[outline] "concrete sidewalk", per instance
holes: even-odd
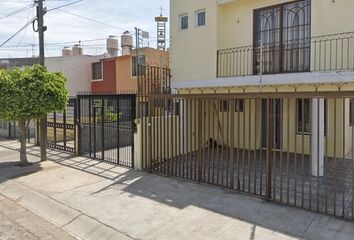
[[[81,157],[74,158],[70,154],[49,150],[49,157],[52,161],[44,163],[36,163],[31,167],[25,169],[14,166],[14,162],[19,158],[19,153],[15,150],[20,147],[16,141],[0,141],[0,193],[73,235],[82,239],[243,239],[353,239],[354,233],[354,224],[330,217],[294,208],[277,205],[255,198],[207,185],[200,185],[195,183],[152,175]],[[37,162],[39,153],[37,147],[29,147],[30,161]]]

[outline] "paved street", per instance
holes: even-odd
[[[13,239],[20,239],[33,240],[40,239],[61,240],[65,240],[76,239],[70,235],[66,232],[33,213],[1,194],[0,195],[0,240]]]
[[[35,164],[28,168],[19,168],[14,165],[19,156],[17,141],[0,141],[0,163],[1,239],[70,239],[69,234],[80,239],[190,239],[278,239],[306,239],[313,240],[354,239],[354,224],[330,217],[298,209],[278,205],[221,188],[152,175],[81,157],[74,158],[70,154],[50,150],[48,154],[51,161],[38,163],[38,147],[29,147],[29,158]]]

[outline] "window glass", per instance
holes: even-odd
[[[229,110],[229,106],[228,101],[224,100],[225,101],[220,101],[220,112],[228,112]]]
[[[137,76],[136,65],[136,61],[137,57],[135,56],[133,56],[132,59],[132,76]],[[146,59],[145,55],[140,55],[139,58],[140,62],[139,63],[143,68],[146,64]],[[141,71],[144,71],[142,68]]]
[[[296,100],[297,112],[297,117],[296,115],[297,121],[297,132],[300,133],[310,133],[311,129],[310,128],[310,100],[308,99],[298,99]]]
[[[203,9],[202,11],[198,11],[196,15],[197,21],[197,26],[202,26],[206,25],[206,13]]]
[[[102,63],[100,62],[95,62],[97,63],[92,63],[92,80],[98,80],[102,79]]]
[[[188,29],[188,16],[186,15],[182,16],[180,18],[180,29],[183,30]]]
[[[235,112],[244,112],[244,99],[238,99],[236,100],[235,101]]]

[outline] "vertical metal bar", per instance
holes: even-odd
[[[104,135],[105,127],[105,111],[104,106],[105,108],[104,99],[105,98],[101,98],[102,103],[101,112],[101,142],[102,151],[102,155],[101,157],[103,161],[105,158],[105,133]]]
[[[246,153],[246,108],[244,109],[243,118],[243,124],[242,133],[243,142],[242,147],[243,145],[242,156],[242,163],[243,167],[242,172],[242,191],[245,191],[245,182],[246,182],[245,178],[246,174],[245,172],[246,156],[245,157]],[[246,103],[246,99],[244,99],[245,104]]]
[[[256,98],[253,100],[255,101],[254,118],[254,130],[255,134],[254,145],[254,167],[253,165],[254,173],[254,186],[253,193],[256,194],[257,194],[257,157],[257,153],[258,135],[258,111],[258,99]]]
[[[203,159],[202,154],[203,152],[202,147],[202,143],[203,121],[203,106],[202,100],[198,99],[198,117],[196,120],[198,119],[198,132],[197,130],[198,136],[198,150],[197,148],[199,154],[198,159],[198,178],[197,176],[198,182],[201,182],[203,178],[202,177],[202,163]]]
[[[77,139],[75,136],[75,146],[77,147],[76,151],[78,156],[82,155],[81,154],[81,144],[82,140],[81,131],[81,121],[82,123],[81,116],[81,101],[79,97],[78,97],[76,102],[75,103],[75,111],[76,109],[74,116],[75,116],[75,120],[74,124],[75,124],[78,130],[77,133],[78,134]],[[76,142],[77,141],[79,142]]]
[[[178,109],[177,107],[176,118],[177,116],[179,120],[178,133],[178,160],[179,164],[178,171],[178,176],[181,177],[182,177],[182,160],[183,162],[182,148],[181,144],[182,144],[181,138],[182,136],[181,132],[182,128],[182,122],[181,105],[181,99],[177,99]]]
[[[174,113],[174,106],[173,108],[174,103],[174,99],[170,97],[169,102],[170,102],[169,109],[169,120],[170,138],[168,139],[171,139],[169,146],[169,147],[171,154],[171,158],[170,156],[171,162],[171,174],[174,176],[176,176],[176,161],[174,153],[175,153],[175,141],[174,137],[175,137],[174,131],[175,127],[174,122],[174,116],[173,111]]]
[[[266,99],[261,98],[260,101],[260,109],[261,107],[260,116],[261,122],[260,139],[260,155],[259,153],[260,163],[259,165],[260,169],[260,195],[263,196],[263,133],[264,135],[263,128],[263,123],[264,121],[267,125],[267,116],[269,115],[266,115],[266,119],[264,119],[263,115],[263,111],[265,111],[264,107],[263,102],[266,102]],[[267,110],[268,110],[267,106],[266,109]],[[267,139],[267,136],[266,137]]]
[[[136,128],[135,127],[135,121],[136,103],[136,96],[132,96],[131,99],[130,105],[131,109],[131,117],[130,115],[131,121],[131,129],[130,127],[131,135],[131,147],[132,145],[131,154],[131,166],[134,170],[135,166],[135,159],[134,155],[135,155],[134,133]],[[120,118],[118,120],[118,127],[119,129]],[[119,153],[118,155],[118,162],[119,160]]]
[[[231,134],[230,147],[230,184],[230,188],[234,189],[234,166],[235,168],[234,161],[234,143],[235,125],[235,99],[232,99],[231,102],[231,108],[230,110],[231,114],[231,118],[230,123],[231,121],[230,130]]]
[[[198,100],[196,97],[193,102],[194,102],[194,180],[197,181],[198,179],[197,175],[198,173],[198,163],[196,158],[198,157],[197,140],[198,142],[197,131],[197,125],[200,125],[197,122],[198,118],[197,116],[198,110],[198,106],[197,102]]]
[[[287,123],[287,149],[288,147],[287,152],[287,191],[286,189],[287,197],[287,203],[289,206],[290,200],[290,162],[290,135],[291,137],[290,130],[290,108],[291,100],[289,97],[287,100],[287,114],[288,118]],[[296,120],[295,123],[294,134],[296,134],[296,130],[297,126],[296,125]],[[295,101],[295,112],[296,110],[296,99]]]
[[[320,173],[320,146],[321,140],[320,142],[320,137],[322,133],[320,133],[321,128],[320,127],[320,119],[321,121],[320,117],[321,102],[321,100],[319,97],[317,100],[317,138],[318,145],[317,143],[317,196],[316,200],[317,206],[317,211],[319,211],[320,205],[320,198],[319,200],[320,194],[320,181],[319,177]]]
[[[335,96],[334,101],[334,129],[333,127],[334,131],[334,168],[333,191],[333,200],[334,198],[333,204],[334,204],[333,208],[334,212],[334,216],[336,216],[336,194],[337,190],[336,185],[336,181],[337,161],[336,156],[337,146],[336,142],[337,138],[337,133],[336,129],[337,123],[337,99]]]
[[[221,152],[220,156],[221,170],[220,168],[221,174],[221,183],[217,183],[222,185],[220,186],[224,186],[224,170],[225,158],[224,154],[225,142],[225,133],[224,129],[225,115],[225,111],[222,112],[221,121],[221,125],[219,122],[219,129],[221,133]],[[222,100],[223,105],[225,102],[227,106],[226,111],[226,112],[229,111],[229,104],[227,100]]]
[[[202,104],[203,108],[202,110],[202,114],[203,128],[202,141],[200,144],[200,145],[202,149],[202,157],[203,175],[202,180],[207,182],[207,180],[206,173],[208,168],[207,163],[207,152],[208,146],[205,145],[208,133],[207,124],[207,104],[206,106],[207,101],[203,99]]]
[[[215,156],[214,152],[215,144],[214,145],[215,139],[215,116],[214,111],[215,101],[216,100],[212,99],[210,108],[211,108],[210,112],[211,116],[211,125],[210,129],[212,138],[211,137],[211,142],[209,143],[211,147],[211,160],[210,166],[211,164],[211,169],[209,181],[210,183],[214,183],[215,165],[214,166],[215,160]]]
[[[147,168],[149,172],[152,172],[153,168],[152,161],[152,143],[153,139],[152,130],[152,125],[153,109],[155,108],[154,103],[154,98],[149,97],[148,102],[148,113],[146,131],[147,129]]]
[[[351,216],[352,221],[354,218],[354,180],[354,129],[353,122],[351,122],[352,133],[351,134],[352,149],[351,154],[352,161],[350,162],[352,163],[351,170],[352,177],[351,178]],[[350,108],[351,108],[349,112],[350,112],[352,121],[354,120],[354,99],[352,98],[348,101],[351,101]]]
[[[240,130],[241,112],[238,112],[237,115],[237,189],[239,192],[241,188],[240,181],[240,147],[241,146],[240,139],[241,134]],[[237,105],[239,105],[239,103],[241,100],[239,97],[237,100]]]
[[[294,206],[297,206],[297,131],[295,131],[294,138],[294,167],[293,171],[294,179]],[[303,132],[305,131],[305,127],[303,126],[301,126],[301,132]],[[301,106],[303,106],[305,104],[303,101]],[[300,101],[302,101],[302,99],[297,99]],[[296,101],[298,100],[295,100],[295,104],[297,105]]]
[[[211,183],[211,162],[213,159],[211,156],[211,152],[213,135],[211,133],[211,129],[212,131],[213,127],[211,123],[211,118],[212,112],[211,107],[212,109],[212,103],[210,99],[209,99],[207,103],[208,103],[207,107],[208,117],[208,124],[207,126],[208,136],[206,140],[207,140],[207,157],[208,167],[207,171],[208,173],[208,177],[207,179],[208,183]]]
[[[267,173],[266,196],[268,200],[271,200],[272,196],[272,157],[273,129],[273,123],[272,125],[273,117],[273,107],[272,103],[273,99],[272,100],[268,98],[267,99],[267,161]]]
[[[227,113],[226,129],[226,133],[227,137],[226,138],[225,155],[226,173],[226,187],[229,187],[229,180],[230,166],[230,111],[232,114],[233,109],[231,108],[230,110],[231,105],[232,105],[230,100],[228,100],[228,108],[229,106]]]
[[[282,97],[280,100],[280,122],[280,137],[279,141],[281,141],[280,152],[280,188],[280,201],[282,204],[283,200],[283,147],[284,149],[283,140],[283,123],[284,117],[283,112],[283,103],[284,99]]]
[[[67,126],[66,121],[66,116],[67,118],[66,113],[66,108],[63,112],[63,142],[64,148],[65,150],[67,146],[66,137],[67,134],[66,133]]]
[[[252,137],[251,130],[251,119],[252,103],[250,97],[248,100],[248,135],[248,191],[250,194],[251,190],[251,135]]]
[[[308,165],[309,165],[308,169],[309,173],[308,172],[309,184],[309,204],[309,208],[311,211],[312,207],[312,145],[310,140],[309,142],[309,156]],[[309,107],[311,109],[309,110],[310,116],[310,122],[309,120],[310,125],[310,129],[311,129],[316,126],[312,126],[312,119],[313,99],[311,99],[311,103]],[[312,132],[310,135],[311,139],[313,137]]]
[[[301,158],[301,190],[301,206],[303,209],[304,205],[304,155],[305,137],[304,131],[305,127],[305,100],[306,99],[302,98],[302,123],[301,123],[303,130],[301,135],[302,137],[302,147]]]
[[[97,121],[96,110],[97,110],[95,106],[94,106],[93,107],[93,135],[94,135],[93,138],[93,154],[94,158],[97,158],[97,154],[96,151],[97,147],[96,144],[98,143],[97,138],[97,133],[96,129]],[[96,100],[94,99],[93,99],[91,100]],[[94,103],[93,101],[93,106],[94,104]]]
[[[343,168],[342,181],[343,187],[342,185],[343,190],[342,203],[342,216],[344,219],[345,215],[345,203],[346,177],[346,169],[347,171],[346,162],[346,156],[345,158],[346,150],[346,127],[346,116],[345,112],[346,108],[346,100],[343,96],[342,101],[343,106],[342,109],[343,113],[342,114],[342,130],[343,140],[342,144],[343,150],[343,160],[342,158],[343,164]],[[342,41],[342,49],[343,47],[343,39]],[[342,53],[343,54],[344,54],[343,50]],[[343,66],[342,67],[343,69]]]
[[[54,144],[57,145],[57,130],[56,126],[57,126],[56,116],[56,112],[54,110],[53,114],[54,120],[53,118],[54,122]]]
[[[325,119],[327,119],[325,127],[326,136],[325,145],[325,151],[324,168],[324,202],[325,214],[329,213],[328,212],[328,186],[327,188],[328,180],[327,172],[328,162],[329,151],[328,148],[329,134],[329,116],[328,112],[329,108],[329,99],[328,98],[324,100],[328,103],[325,106],[325,112],[326,114]],[[308,174],[311,176],[310,174],[312,173]],[[311,182],[311,179],[310,180]]]
[[[186,131],[188,135],[187,142],[187,175],[189,175],[189,179],[192,179],[192,150],[193,152],[192,145],[193,132],[192,125],[192,119],[191,103],[192,105],[191,99],[187,99],[187,109],[186,113],[187,117],[187,129]]]
[[[273,141],[271,142],[273,151],[273,155],[272,160],[273,158],[272,167],[273,185],[273,200],[276,200],[276,189],[277,180],[276,182],[277,176],[277,158],[276,160],[277,154],[277,136],[276,132],[277,124],[277,112],[276,103],[278,99],[274,98],[272,102],[273,108],[273,116],[272,127]]]
[[[117,163],[120,164],[121,164],[120,159],[120,133],[121,135],[120,127],[121,129],[120,124],[121,120],[120,119],[120,108],[121,110],[120,102],[120,98],[117,96],[114,102],[115,102],[116,109],[116,113],[118,117],[117,120],[116,125],[117,129],[116,133],[117,135],[116,139],[117,143],[116,147],[117,155]],[[132,148],[134,145],[135,144],[132,144]],[[132,122],[131,124],[133,124]],[[133,128],[133,125],[132,126]]]
[[[219,182],[220,169],[219,148],[220,143],[219,138],[220,140],[219,136],[220,128],[219,130],[220,122],[220,112],[223,114],[222,111],[218,111],[217,112],[217,108],[216,110],[217,116],[216,139],[216,183],[218,186]],[[222,102],[222,100],[218,99],[217,101],[218,105],[213,107],[215,107],[215,108],[219,107],[219,110],[223,110],[221,109],[220,109]]]

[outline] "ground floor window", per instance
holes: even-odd
[[[310,99],[296,99],[296,129],[298,133],[302,133],[309,134],[311,130],[310,127]]]
[[[243,99],[236,99],[235,102],[235,112],[244,112],[244,110],[245,100]],[[220,112],[229,112],[229,101],[225,100],[220,102]]]

